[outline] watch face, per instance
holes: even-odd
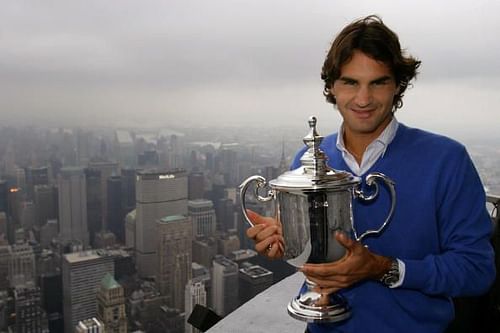
[[[391,265],[391,267],[387,273],[383,275],[380,281],[387,286],[391,286],[395,284],[395,283],[399,281],[399,276],[400,276],[399,272],[399,268],[398,261],[394,260]]]

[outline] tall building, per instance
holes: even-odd
[[[219,161],[220,162],[219,169],[224,175],[225,185],[233,187],[239,185],[239,181],[237,178],[237,173],[238,169],[237,164],[237,153],[235,149],[239,146],[236,142],[231,144],[224,144],[221,148],[218,153]]]
[[[121,168],[122,186],[122,207],[127,214],[134,209],[136,204],[136,170],[128,168]]]
[[[89,233],[90,242],[93,246],[94,243],[95,235],[99,233],[102,229],[102,203],[101,180],[101,171],[96,169],[85,168],[86,188],[87,214],[87,225]]]
[[[188,214],[192,221],[193,227],[193,239],[199,238],[212,237],[215,235],[216,227],[216,216],[212,201],[208,200],[200,199],[190,200],[188,203]]]
[[[7,239],[8,230],[7,221],[7,216],[5,212],[4,211],[0,211],[0,239]]]
[[[204,194],[205,186],[205,177],[203,173],[201,172],[191,172],[188,176],[188,196],[189,200],[202,199],[206,196]]]
[[[87,226],[87,212],[86,189],[86,184],[85,175],[82,168],[74,167],[66,167],[61,169],[58,180],[58,186],[59,194],[58,198],[60,237],[63,244],[75,241],[79,242],[86,247],[89,243],[89,238]]]
[[[0,179],[0,212],[4,212],[8,213],[8,197],[7,199],[8,193],[8,184],[6,180],[4,180]]]
[[[34,284],[36,276],[35,255],[32,247],[27,243],[22,243],[10,246],[11,254],[10,252],[9,271],[9,278],[10,286],[14,287],[31,283]]]
[[[35,207],[33,201],[24,201],[21,203],[20,210],[20,221],[21,227],[25,229],[26,231],[30,230],[34,227],[35,223]]]
[[[51,333],[64,333],[63,312],[63,299],[62,276],[60,272],[52,273],[39,275],[38,281],[41,291],[42,306],[46,313],[47,313],[49,329]]]
[[[72,332],[79,321],[97,316],[97,301],[96,294],[102,280],[107,273],[114,275],[114,270],[113,257],[104,252],[99,251],[85,251],[66,254],[63,256],[62,265],[63,289],[63,301],[65,332]]]
[[[239,303],[238,287],[239,277],[238,265],[234,262],[221,255],[217,255],[213,261],[212,293],[212,297],[213,307],[216,313],[221,316],[225,316],[237,308]]]
[[[173,215],[162,218],[157,221],[158,247],[158,268],[157,279],[160,291],[163,295],[167,296],[167,306],[181,310],[184,310],[184,290],[187,283],[191,278],[192,252],[192,223],[188,217],[181,215]]]
[[[15,314],[16,322],[16,332],[23,333],[49,333],[47,316],[42,307],[39,288],[32,285],[30,286],[19,286],[14,289]]]
[[[206,267],[212,267],[212,262],[217,253],[217,242],[214,238],[210,237],[205,239],[193,240],[192,246],[193,254],[193,261],[198,263]]]
[[[218,235],[217,240],[217,253],[220,254],[224,255],[225,257],[229,257],[232,253],[233,252],[238,250],[241,248],[239,239],[237,235],[233,233],[222,233]]]
[[[48,167],[28,167],[26,170],[26,191],[28,198],[33,198],[34,194],[34,187],[38,185],[49,185],[49,176]]]
[[[97,293],[97,317],[105,326],[106,333],[127,333],[127,320],[125,312],[125,300],[123,287],[117,283],[113,276],[108,273],[104,277],[101,282],[99,291]]]
[[[136,210],[134,209],[126,215],[125,220],[125,246],[128,248],[136,249]]]
[[[133,139],[129,131],[123,130],[116,130],[115,133],[114,147],[115,153],[122,167],[135,167],[137,163],[136,164],[136,159],[134,149],[134,144]]]
[[[270,271],[260,266],[249,263],[243,267],[239,269],[239,294],[240,304],[247,302],[255,296],[269,287],[273,284],[273,273]]]
[[[108,201],[108,189],[107,191],[108,182],[107,181],[109,177],[114,176],[120,176],[120,169],[117,162],[101,160],[91,160],[88,165],[89,169],[98,170],[100,171],[100,181],[101,203],[101,213],[102,218],[101,231],[108,231],[107,225],[108,221],[107,211]]]
[[[34,188],[35,221],[35,226],[39,228],[43,227],[47,222],[49,220],[58,219],[58,192],[56,187],[52,185],[35,185]]]
[[[70,331],[70,332],[81,333],[106,333],[107,331],[104,325],[101,321],[94,317],[77,322],[79,323],[73,328],[75,329]]]
[[[122,207],[122,178],[119,176],[110,176],[107,181],[107,220],[108,218],[107,226],[108,230],[112,232],[121,243],[123,244],[125,240],[125,212]]]
[[[7,290],[9,287],[9,266],[11,258],[11,246],[9,245],[0,245],[0,291],[3,290]]]
[[[227,198],[223,198],[215,201],[215,210],[217,218],[217,230],[226,231],[234,230],[236,228],[235,221],[235,211],[234,204],[233,200]]]
[[[180,169],[165,172],[153,171],[140,171],[137,173],[136,192],[136,215],[135,228],[136,259],[139,276],[144,277],[154,276],[156,273],[156,266],[158,262],[157,252],[158,246],[156,221],[166,216],[177,215],[182,215],[187,216],[187,179],[186,172]]]
[[[200,331],[187,322],[187,320],[192,312],[196,304],[207,306],[207,294],[204,282],[199,280],[193,280],[195,279],[189,281],[186,285],[185,290],[185,333],[200,333]]]

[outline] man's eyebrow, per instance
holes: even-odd
[[[343,76],[339,78],[340,81],[347,82],[358,82],[358,80],[356,80],[356,79],[345,76]]]
[[[386,75],[371,81],[370,83],[375,84],[385,83],[386,82],[392,80],[392,77],[387,75]]]

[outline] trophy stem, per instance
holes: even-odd
[[[316,284],[311,281],[306,279],[306,288],[295,298],[288,304],[288,312],[293,318],[311,323],[326,322],[335,322],[344,320],[350,317],[351,313],[351,310],[345,298],[339,294],[335,293],[329,294],[325,293],[321,293],[314,291]]]

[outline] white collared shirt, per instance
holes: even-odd
[[[344,131],[344,127],[343,122],[340,127],[337,138],[336,146],[342,153],[343,159],[355,175],[360,176],[368,171],[375,163],[378,159],[384,155],[388,145],[392,142],[396,134],[399,124],[396,118],[394,116],[391,121],[377,139],[376,139],[368,145],[362,157],[361,165],[358,164],[355,158],[345,147],[343,135]]]
[[[358,176],[360,176],[367,172],[376,162],[380,158],[384,156],[388,145],[392,142],[396,134],[399,124],[396,118],[393,116],[392,120],[380,135],[380,136],[368,145],[362,157],[361,164],[360,166],[355,158],[346,148],[344,142],[344,127],[342,122],[337,136],[336,147],[342,152],[342,156],[345,162],[352,172]],[[405,264],[399,259],[397,259],[400,275],[399,279],[397,282],[390,286],[390,288],[394,288],[398,287],[403,283],[405,274]]]

